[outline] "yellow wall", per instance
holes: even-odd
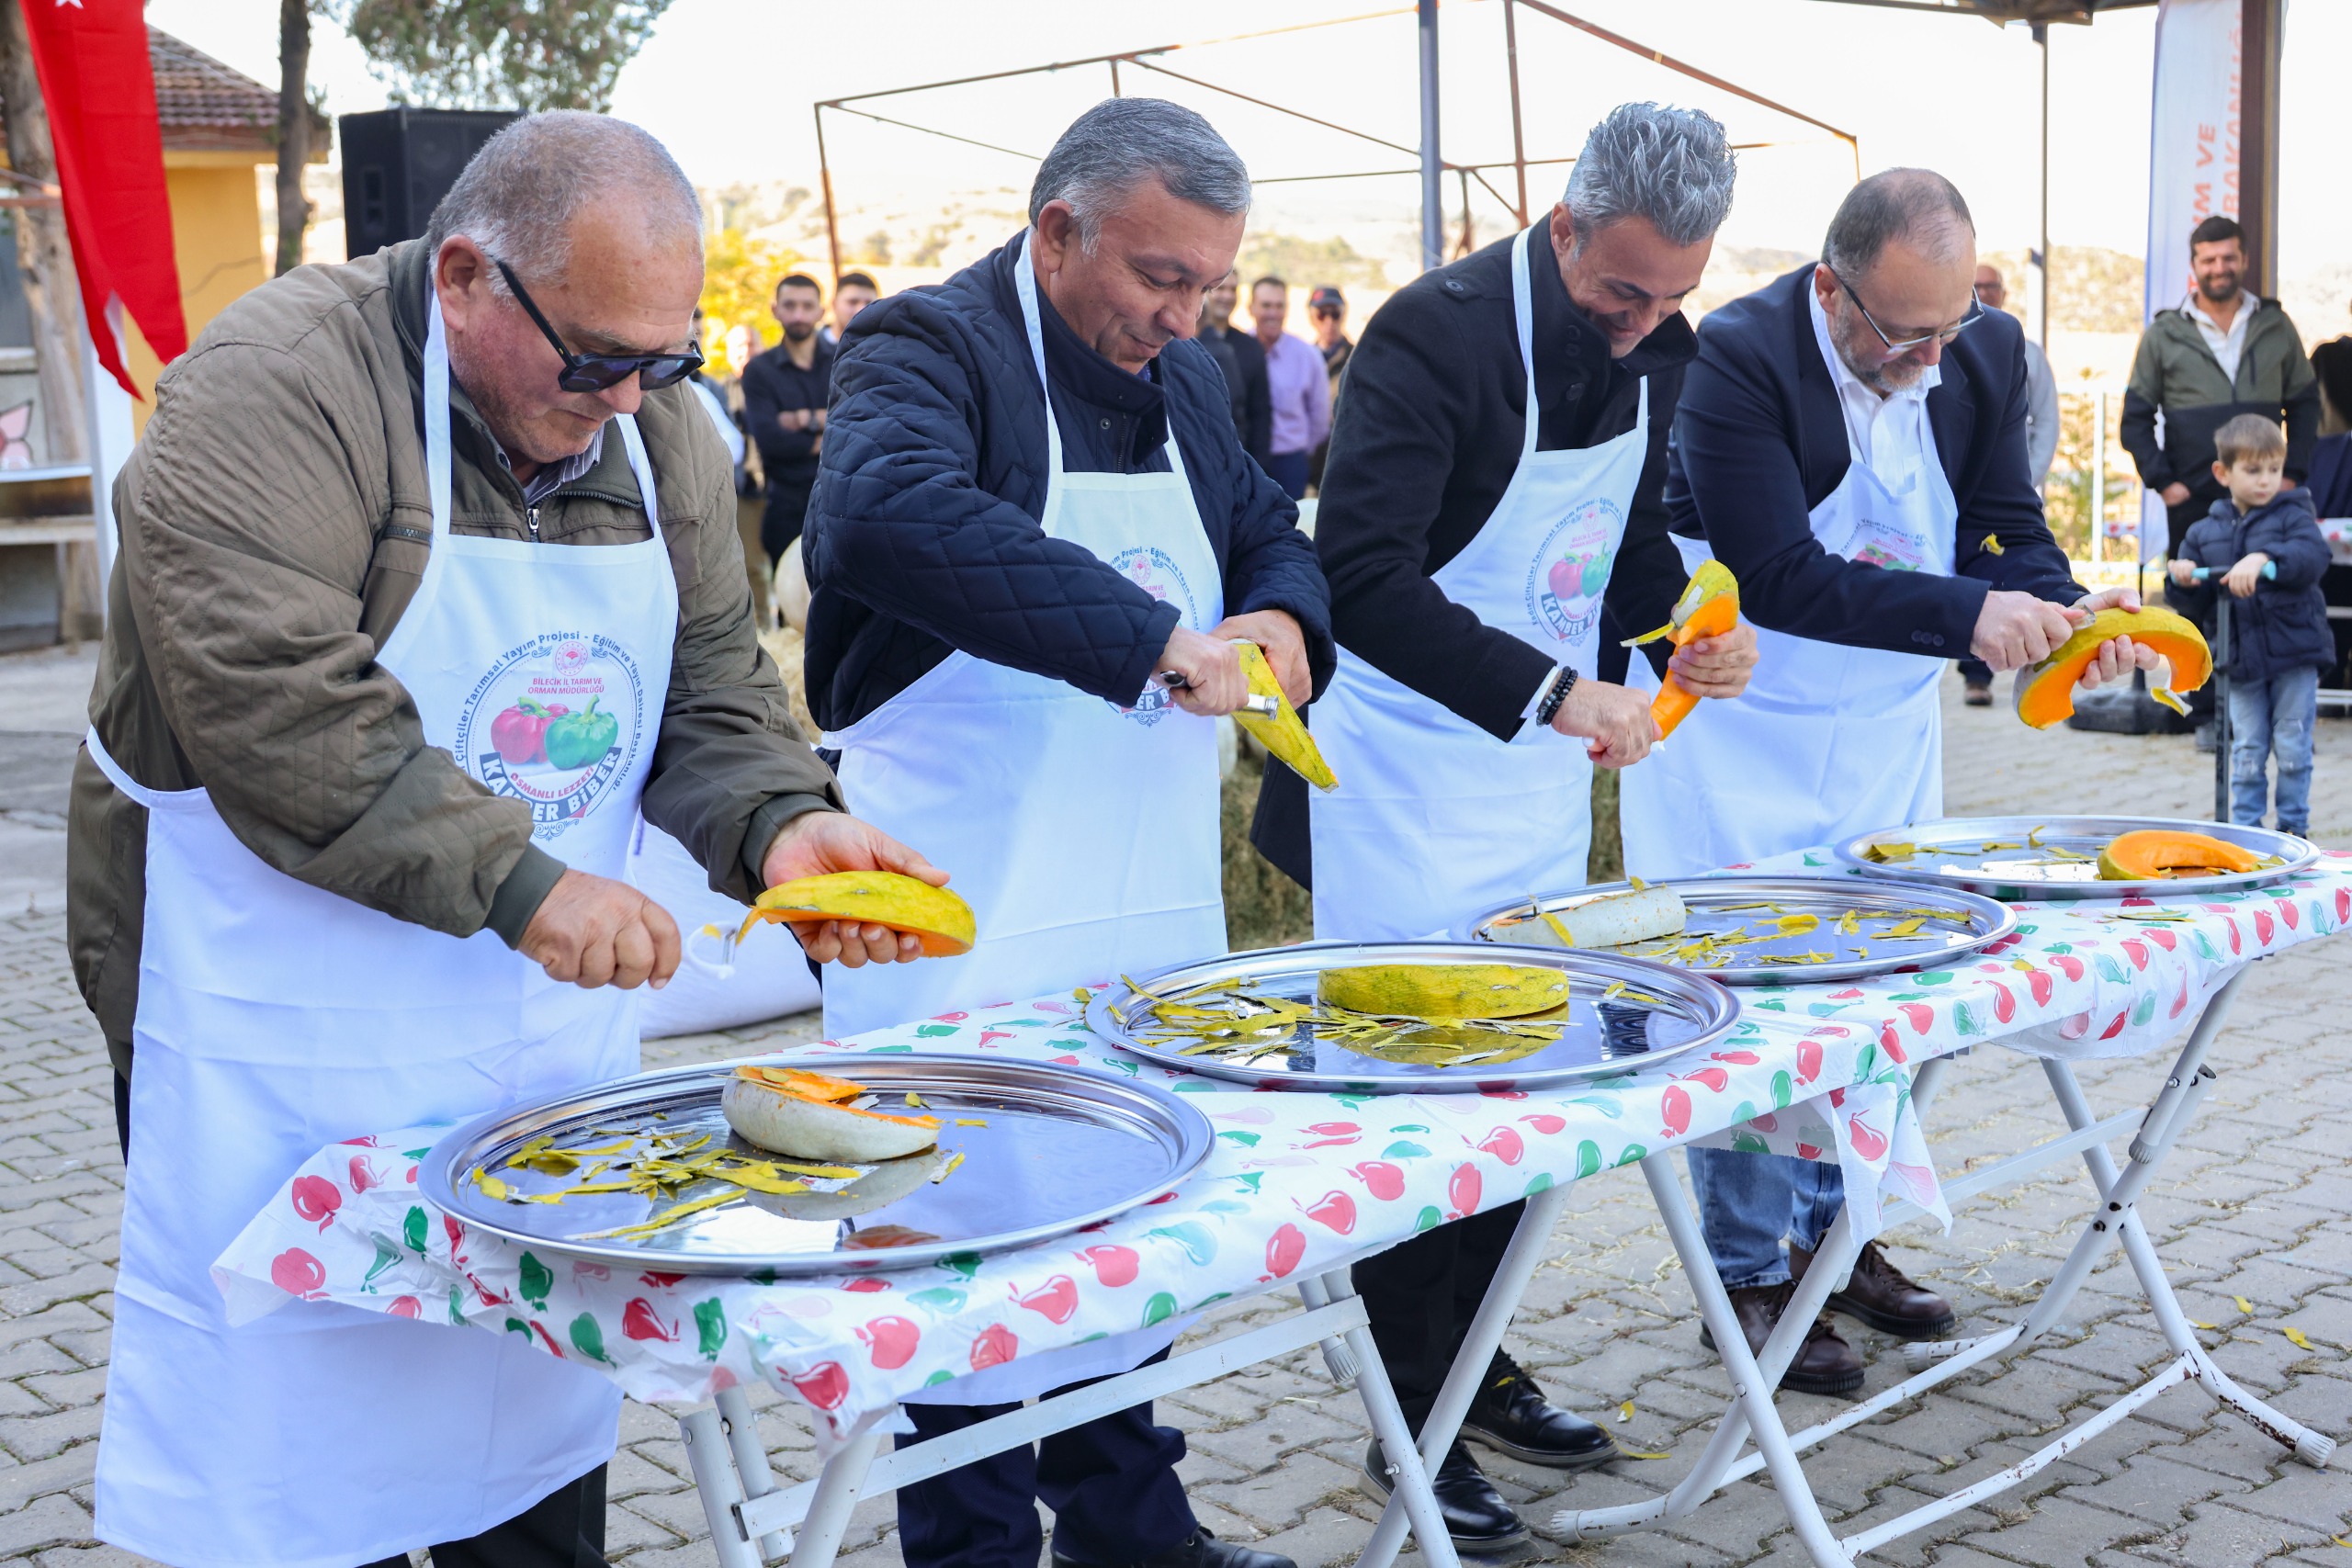
[[[263,252],[255,166],[268,159],[243,153],[166,152],[165,164],[183,310],[190,342],[232,301],[270,277],[269,261]],[[134,406],[134,425],[141,432],[152,405],[153,388],[162,367],[133,322],[126,320],[131,376],[142,397]]]

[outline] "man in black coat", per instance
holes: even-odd
[[[822,311],[820,288],[813,277],[796,273],[780,279],[774,292],[771,309],[783,332],[783,342],[750,360],[741,376],[745,423],[759,453],[767,491],[760,538],[773,568],[800,534],[820,461],[835,348],[818,330]]]
[[[1687,556],[1713,555],[1738,578],[1743,615],[1760,626],[1758,673],[1745,700],[1695,714],[1665,753],[1626,775],[1622,808],[1627,870],[1652,877],[1691,874],[1943,814],[1939,683],[1948,660],[1971,651],[1997,671],[2046,657],[2095,609],[2139,604],[2130,590],[2085,597],[2046,525],[2026,458],[2027,367],[2018,322],[1973,300],[1974,229],[1960,192],[1930,171],[1895,169],[1860,182],[1832,218],[1824,258],[1708,315],[1679,403],[1666,499]],[[1688,1156],[1710,1248],[1751,1346],[1760,1348],[1844,1201],[1838,1166],[1785,1156],[1694,1147]],[[1828,1306],[1901,1338],[1932,1338],[1952,1327],[1950,1305],[1903,1275],[1873,1242]],[[1863,1363],[1823,1317],[1812,1325],[1782,1385],[1838,1394],[1860,1386]],[[2100,649],[2086,685],[2154,664],[2154,652],[2116,637]]]
[[[1101,104],[1071,126],[1038,170],[1028,231],[936,288],[915,288],[866,309],[846,333],[806,547],[810,587],[808,695],[851,793],[872,819],[922,821],[978,919],[975,949],[931,972],[942,992],[887,992],[878,1022],[1047,992],[1223,950],[1215,725],[1248,695],[1234,639],[1256,641],[1293,700],[1304,703],[1332,670],[1327,591],[1292,503],[1238,444],[1223,378],[1193,334],[1204,290],[1231,269],[1250,194],[1247,171],[1204,119],[1170,103],[1125,97]],[[1041,1544],[1035,1501],[1055,1509],[1054,1562],[1092,1568],[1291,1568],[1286,1559],[1217,1541],[1198,1527],[1172,1469],[1185,1444],[1143,1404],[899,1491],[902,1552],[917,1568],[1035,1568]],[[954,1432],[1010,1406],[909,1404],[920,1436]],[[1170,925],[1152,900],[1173,883],[1198,895]],[[828,1032],[844,995],[863,1007],[853,977],[827,986]]]
[[[1235,426],[1244,450],[1263,468],[1271,457],[1272,405],[1265,351],[1250,330],[1237,328],[1232,321],[1238,299],[1237,280],[1228,276],[1205,294],[1198,340],[1212,352],[1227,379]]]
[[[1334,630],[1348,657],[1310,721],[1340,778],[1340,792],[1310,802],[1296,774],[1270,765],[1253,837],[1263,853],[1316,893],[1317,936],[1352,940],[1422,937],[1505,901],[1581,885],[1589,828],[1589,755],[1611,767],[1637,762],[1655,735],[1647,694],[1626,688],[1621,638],[1666,622],[1687,575],[1668,537],[1663,499],[1668,429],[1693,341],[1681,299],[1698,282],[1732,195],[1735,160],[1720,126],[1706,115],[1639,103],[1618,108],[1591,133],[1562,202],[1536,227],[1408,284],[1371,319],[1350,361],[1321,490],[1316,545],[1332,587]],[[1409,1425],[1425,1421],[1524,1209],[1516,1202],[1429,1232],[1355,1267],[1354,1279]],[[1568,1470],[1606,1461],[1616,1450],[1601,1429],[1550,1404],[1508,1354],[1497,1351],[1463,1427],[1463,1439],[1531,1463]],[[1459,1442],[1436,1476],[1436,1492],[1458,1549],[1490,1553],[1523,1540],[1525,1527]],[[1708,695],[1736,694],[1754,657],[1746,628],[1679,652],[1674,666]],[[1615,520],[1615,536],[1566,551],[1560,541],[1578,516]],[[1524,259],[1535,410],[1515,299]],[[1573,555],[1578,579],[1573,616],[1554,592]],[[1385,1458],[1374,1445],[1364,1470],[1376,1489]]]

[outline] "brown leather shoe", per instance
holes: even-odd
[[[1819,1316],[1779,1383],[1780,1388],[1813,1393],[1845,1394],[1859,1389],[1864,1377],[1863,1362],[1858,1352],[1839,1337],[1826,1316]],[[1759,1354],[1795,1290],[1792,1281],[1776,1285],[1736,1288],[1727,1292],[1751,1351]],[[1709,1330],[1702,1325],[1701,1342],[1712,1350],[1716,1347]]]
[[[1842,1313],[1871,1327],[1903,1340],[1931,1340],[1948,1336],[1956,1326],[1956,1317],[1949,1302],[1909,1279],[1889,1260],[1875,1241],[1862,1247],[1845,1289],[1829,1294],[1825,1309]],[[1794,1279],[1803,1280],[1813,1255],[1791,1243],[1788,1249]]]

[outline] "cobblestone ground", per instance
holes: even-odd
[[[101,1044],[68,976],[62,940],[62,792],[89,663],[45,654],[0,663],[0,1562],[99,1568],[133,1561],[89,1540],[91,1475],[104,1384],[120,1190]],[[2212,1059],[2222,1077],[2157,1190],[2142,1205],[2191,1314],[2230,1373],[2295,1416],[2341,1437],[2352,1428],[2352,1179],[2341,1156],[2352,1107],[2352,1033],[2333,945],[2272,960]],[[1959,1568],[2351,1563],[2352,1482],[2295,1464],[2193,1385],[2176,1391],[2000,1500],[1887,1549],[1875,1561]],[[1698,1344],[1688,1291],[1640,1183],[1628,1172],[1581,1184],[1522,1311],[1510,1347],[1562,1400],[1596,1416],[1632,1399],[1634,1414],[1611,1430],[1663,1461],[1624,1461],[1565,1487],[1548,1472],[1490,1458],[1489,1471],[1529,1518],[1631,1499],[1667,1484],[1691,1462],[1727,1394],[1726,1381]],[[2008,1465],[2165,1359],[2125,1266],[2113,1261],[2092,1279],[2066,1324],[2001,1379],[1974,1373],[1830,1445],[1808,1467],[1830,1517],[1857,1529]],[[1312,1350],[1161,1404],[1191,1440],[1183,1472],[1202,1517],[1221,1534],[1288,1552],[1306,1568],[1351,1561],[1374,1514],[1354,1480],[1365,1429],[1354,1396],[1333,1388]],[[2084,804],[2196,817],[2211,807],[2211,765],[2182,739],[2029,733],[2002,709],[1973,713],[1952,705],[1947,739],[1950,810],[2052,812]],[[1951,1295],[1973,1327],[2013,1320],[2058,1265],[2091,1193],[2077,1168],[2053,1166],[2042,1179],[1966,1207],[1949,1236],[1917,1224],[1893,1237],[1897,1258]],[[671,1416],[630,1404],[611,1478],[611,1555],[627,1568],[684,1568],[714,1561]],[[1592,1548],[1537,1541],[1531,1559],[1573,1564],[1718,1564],[1801,1561],[1766,1482],[1736,1483],[1682,1529]],[[2057,1124],[2040,1075],[2027,1060],[1983,1050],[1950,1076],[1931,1132],[1947,1172],[1999,1158]],[[2314,830],[2323,842],[2352,844],[2352,723],[2322,725]],[[721,1057],[817,1031],[805,1016],[758,1030],[649,1043],[647,1066]],[[887,1498],[857,1510],[844,1563],[892,1568],[899,1562]],[[2139,1101],[2158,1066],[2143,1061],[2091,1068],[2082,1075],[2102,1113]],[[813,1472],[807,1426],[770,1396],[763,1424],[780,1470]],[[1893,1344],[1850,1325],[1880,1389],[1904,1375]],[[1220,1335],[1285,1310],[1261,1302],[1211,1314],[1200,1335]],[[1821,1417],[1831,1402],[1787,1394],[1781,1403],[1792,1428]]]

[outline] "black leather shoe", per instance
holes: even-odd
[[[1296,1568],[1292,1559],[1219,1540],[1204,1527],[1197,1527],[1192,1536],[1179,1545],[1121,1568]],[[1057,1550],[1051,1555],[1052,1568],[1102,1568],[1067,1558]]]
[[[1489,1554],[1521,1545],[1527,1538],[1526,1527],[1459,1443],[1454,1444],[1430,1482],[1447,1529],[1457,1551]],[[1385,1502],[1392,1490],[1381,1443],[1374,1438],[1367,1448],[1363,1470],[1371,1492]]]
[[[1818,1316],[1778,1386],[1796,1392],[1835,1395],[1854,1393],[1863,1382],[1864,1368],[1860,1355],[1838,1335],[1826,1315]],[[1727,1293],[1752,1353],[1759,1353],[1795,1292],[1792,1281],[1774,1285],[1733,1289]],[[1702,1324],[1700,1339],[1710,1350],[1716,1348],[1711,1333]]]
[[[1536,1383],[1506,1357],[1476,1397],[1459,1433],[1461,1438],[1528,1463],[1553,1469],[1576,1471],[1604,1463],[1617,1456],[1615,1448],[1602,1428],[1547,1402]]]
[[[1963,699],[1965,705],[1974,707],[1988,707],[1992,705],[1993,698],[1990,683],[1965,682]]]
[[[1862,1247],[1845,1289],[1829,1294],[1825,1304],[1827,1311],[1841,1313],[1875,1329],[1903,1340],[1928,1340],[1945,1337],[1956,1327],[1956,1316],[1948,1302],[1908,1278],[1888,1259],[1875,1241]],[[1793,1277],[1802,1280],[1813,1256],[1792,1243],[1789,1248]]]

